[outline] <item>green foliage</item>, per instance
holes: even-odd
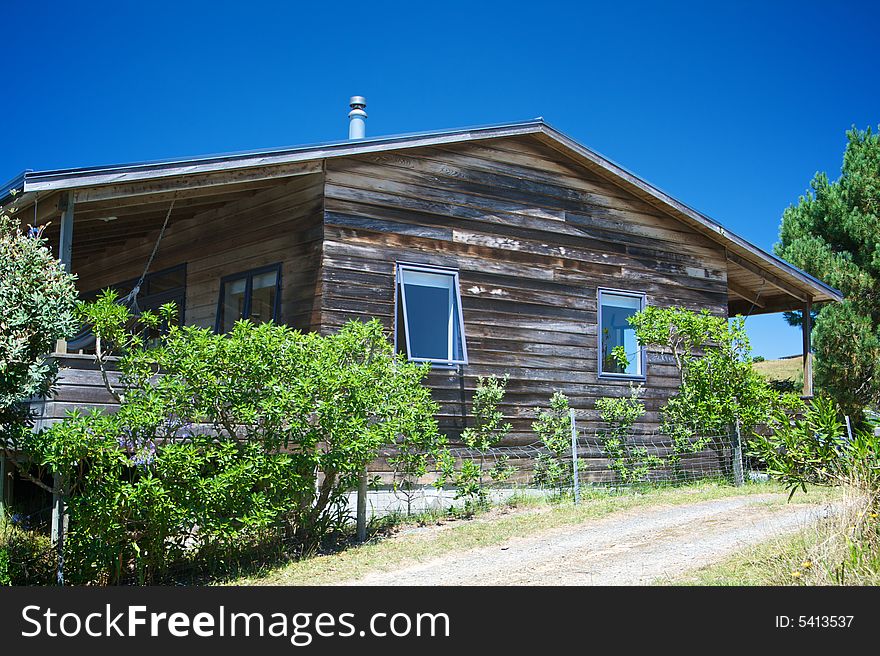
[[[504,414],[497,408],[505,396],[507,381],[507,377],[501,378],[491,377],[479,377],[477,387],[472,398],[472,410],[474,418],[473,426],[466,428],[462,433],[462,441],[469,447],[484,451],[498,444],[507,434],[511,429],[511,424],[504,422]]]
[[[880,243],[876,237],[880,232],[880,136],[869,130],[848,130],[841,174],[837,181],[830,182],[826,174],[818,173],[811,182],[811,190],[783,213],[776,253],[802,269],[839,289],[847,299],[841,303],[825,305],[819,312],[814,326],[815,373],[817,386],[839,401],[845,413],[859,419],[865,406],[877,407],[880,402]]]
[[[624,346],[620,345],[612,348],[611,353],[611,358],[617,369],[608,369],[611,370],[618,371],[621,373],[626,372],[629,365],[629,360],[627,356],[626,349]]]
[[[671,353],[681,377],[681,384],[677,394],[671,398],[661,412],[662,430],[673,438],[674,452],[669,463],[676,465],[682,454],[702,451],[715,436],[727,434],[731,426],[738,424],[746,430],[765,421],[779,396],[751,366],[750,348],[742,317],[728,319],[712,315],[707,310],[697,313],[680,307],[662,308],[650,306],[628,319],[634,327],[640,344],[665,349]]]
[[[813,332],[813,342],[816,355],[814,371],[817,389],[837,399],[845,412],[858,424],[863,420],[865,407],[877,408],[880,401],[880,331],[877,320],[860,310],[857,303],[848,298],[841,303],[828,305],[822,309]]]
[[[774,412],[768,426],[769,431],[756,434],[749,440],[748,447],[751,454],[765,463],[769,473],[780,480],[793,493],[799,488],[806,490],[807,485],[838,485],[855,477],[861,486],[873,491],[875,495],[880,487],[880,442],[871,429],[856,430],[850,442],[838,406],[830,399],[817,397],[812,404],[800,407],[796,414],[780,409]]]
[[[3,526],[0,519],[0,586],[9,585],[53,585],[56,578],[56,554],[49,537],[37,532],[20,528],[9,523]]]
[[[880,524],[877,519],[880,508],[880,442],[871,425],[859,428],[850,436],[846,431],[840,408],[830,399],[818,397],[808,407],[801,406],[793,416],[781,411],[776,412],[768,427],[770,432],[755,435],[749,442],[750,454],[766,463],[769,472],[783,482],[792,497],[799,488],[806,491],[808,485],[842,485],[849,496],[835,519],[845,530],[831,530],[814,549],[823,566],[817,570],[832,583],[850,585],[866,580],[876,580],[880,557]]]
[[[515,470],[509,466],[505,457],[498,459],[490,469],[486,469],[485,454],[493,447],[500,443],[512,428],[511,424],[504,421],[504,415],[498,406],[503,400],[506,391],[507,377],[501,378],[491,377],[479,377],[472,401],[473,425],[462,431],[461,439],[470,448],[482,452],[479,460],[468,458],[463,459],[460,466],[456,471],[454,459],[448,456],[441,458],[440,468],[445,480],[452,482],[456,489],[455,499],[465,499],[465,511],[470,512],[486,506],[488,502],[488,493],[485,487],[486,475],[496,484],[509,480]]]
[[[104,364],[109,347],[120,354],[120,409],[113,415],[75,413],[48,431],[31,436],[26,446],[33,459],[63,474],[71,527],[65,546],[70,580],[80,582],[154,581],[180,566],[219,564],[273,544],[293,544],[298,551],[311,551],[348,521],[347,497],[359,474],[382,448],[398,447],[406,453],[431,452],[443,446],[434,419],[437,407],[421,382],[428,370],[397,357],[378,322],[351,322],[333,335],[304,334],[280,325],[240,322],[225,336],[204,329],[171,325],[173,307],[146,318],[146,326],[168,325],[167,333],[150,349],[143,337],[143,327],[108,293],[81,309],[100,337],[98,360]]]
[[[609,460],[609,468],[615,471],[622,484],[633,484],[645,481],[652,470],[663,465],[665,460],[649,452],[647,448],[637,446],[632,443],[631,429],[645,413],[645,408],[640,398],[642,387],[631,386],[630,396],[601,398],[596,401],[596,407],[602,421],[608,424],[608,428],[599,432],[605,453]]]
[[[540,455],[535,459],[533,481],[537,485],[555,488],[560,496],[567,494],[572,485],[572,475],[571,466],[565,462],[564,456],[571,450],[571,422],[569,399],[560,392],[555,392],[549,402],[549,409],[539,410],[537,420],[532,424],[532,428],[542,443],[552,453]]]
[[[397,439],[394,445],[395,449],[387,460],[393,472],[393,491],[405,497],[407,504],[407,516],[411,515],[413,498],[420,489],[419,480],[427,474],[432,463],[439,472],[443,470],[442,464],[448,453],[446,436],[438,433],[435,429],[429,432],[419,433],[410,433],[406,439]],[[434,483],[439,489],[444,482],[442,477]],[[426,407],[422,411],[427,414],[431,409]],[[429,399],[423,399],[427,403]]]
[[[462,460],[461,467],[453,474],[453,481],[456,488],[455,499],[465,499],[465,511],[470,512],[488,506],[488,492],[483,482],[483,463],[474,459],[467,458]]]
[[[504,455],[496,459],[493,466],[489,470],[489,476],[494,483],[497,484],[503,483],[509,480],[517,472],[516,468],[510,465],[508,456]]]
[[[833,515],[820,525],[815,544],[811,546],[806,560],[820,565],[809,570],[812,584],[850,585],[876,582],[880,568],[880,523],[877,518],[880,513],[880,438],[874,434],[875,421],[857,428],[850,434],[845,425],[841,408],[827,397],[817,397],[808,405],[792,406],[792,412],[776,411],[766,429],[753,436],[748,443],[748,450],[752,456],[764,462],[770,474],[779,479],[790,491],[790,498],[800,489],[806,492],[808,486],[840,486],[844,491],[844,501]],[[795,571],[799,578],[808,574],[806,568]]]
[[[9,556],[7,546],[0,546],[0,586],[10,586],[12,584],[9,572]]]
[[[630,395],[622,397],[611,397],[601,398],[596,401],[596,407],[602,420],[610,425],[608,433],[618,436],[626,436],[645,412],[645,406],[639,398],[642,392],[642,386],[636,386],[630,385]]]
[[[57,374],[57,364],[46,356],[54,351],[56,341],[67,337],[75,331],[74,308],[76,293],[73,278],[51,254],[42,235],[42,228],[32,229],[26,235],[21,233],[18,223],[0,212],[0,436],[13,437],[30,426],[30,417],[23,401],[31,397],[43,397],[48,394]]]
[[[536,421],[532,423],[532,428],[544,445],[555,454],[562,456],[571,446],[571,421],[569,400],[565,395],[557,391],[552,396],[549,403],[549,410],[539,410]]]
[[[557,496],[561,498],[566,496],[572,491],[573,475],[571,464],[555,456],[546,454],[540,454],[534,459],[533,472],[533,483],[544,488],[555,488]]]

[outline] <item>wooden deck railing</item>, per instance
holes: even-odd
[[[48,398],[31,402],[31,406],[36,413],[36,429],[48,426],[64,418],[68,411],[79,408],[85,412],[95,408],[112,412],[118,405],[105,388],[101,373],[93,355],[56,353],[51,356],[59,362],[60,372],[54,391]],[[110,370],[109,375],[112,384],[118,380],[118,373]]]

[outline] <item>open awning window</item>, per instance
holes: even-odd
[[[397,278],[396,339],[398,351],[405,354],[409,360],[447,365],[467,364],[467,356],[457,270],[405,264],[397,264]]]

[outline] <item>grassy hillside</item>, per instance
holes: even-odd
[[[774,360],[767,360],[753,364],[754,369],[770,380],[781,381],[792,381],[797,387],[803,387],[803,370],[802,359],[799,357]]]

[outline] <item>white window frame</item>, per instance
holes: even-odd
[[[606,379],[637,380],[646,380],[647,366],[646,349],[644,345],[640,345],[638,360],[639,373],[635,374],[608,372],[603,372],[602,333],[602,321],[603,295],[623,296],[640,299],[640,311],[643,311],[647,305],[647,293],[599,287],[597,293],[597,355],[598,377]]]
[[[395,350],[399,351],[399,323],[398,319],[402,314],[405,351],[408,360],[415,362],[429,362],[433,364],[450,367],[468,364],[468,357],[460,290],[459,271],[453,268],[401,262],[396,262],[395,267],[395,307],[394,336]],[[410,335],[406,302],[406,293],[404,281],[406,272],[431,274],[448,276],[452,278],[452,284],[450,288],[450,309],[454,304],[458,314],[458,328],[461,341],[462,359],[453,359],[454,337],[453,326],[454,312],[449,312],[449,340],[447,354],[451,357],[447,359],[420,358],[411,356]]]

